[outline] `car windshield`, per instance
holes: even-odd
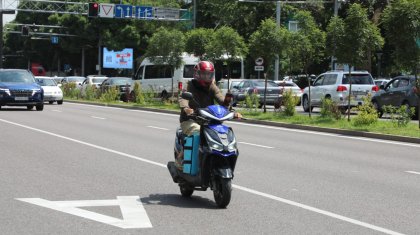
[[[0,74],[0,82],[9,83],[36,83],[32,75],[25,71],[1,71]]]
[[[374,83],[372,77],[368,74],[351,74],[351,78],[352,84],[365,85],[373,85]],[[347,74],[346,73],[343,77],[342,84],[349,84],[349,75]]]
[[[92,78],[92,83],[101,83],[107,78],[94,78],[93,80]]]
[[[35,79],[38,84],[42,86],[55,86],[57,85],[55,81],[56,80],[51,79],[47,79],[37,78]]]
[[[251,82],[253,83],[253,86],[258,87],[265,87],[265,81],[263,80],[259,81],[255,81]],[[267,87],[277,87],[279,86],[275,83],[271,81],[267,81]]]
[[[83,77],[69,77],[68,80],[68,82],[82,82],[86,79]]]
[[[130,79],[126,78],[128,79],[124,79],[120,78],[122,79],[112,79],[111,82],[112,85],[123,85],[130,84]]]

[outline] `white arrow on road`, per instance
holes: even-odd
[[[152,225],[146,212],[138,196],[117,196],[117,200],[93,200],[71,201],[51,201],[40,198],[15,198],[18,200],[55,210],[85,218],[99,222],[104,223],[125,229],[134,228],[151,228]],[[97,207],[99,206],[120,206],[121,212],[123,218],[122,220],[117,218],[82,209],[77,207]]]

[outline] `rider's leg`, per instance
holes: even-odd
[[[181,128],[183,132],[186,136],[190,136],[194,134],[193,133],[197,132],[197,134],[200,130],[200,125],[198,124],[193,120],[188,120],[181,123]],[[176,165],[178,169],[182,170],[182,164],[184,152],[185,151],[181,150],[178,155],[176,159],[175,164]]]

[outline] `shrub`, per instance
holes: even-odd
[[[134,95],[133,99],[135,103],[140,104],[145,104],[145,101],[144,96],[142,92],[140,84],[136,82],[134,85],[133,93]]]
[[[102,94],[100,98],[101,101],[108,103],[115,101],[119,99],[119,92],[118,88],[114,86],[110,88],[103,93]]]
[[[298,104],[299,100],[300,99],[296,96],[292,94],[294,93],[290,90],[285,91],[287,92],[283,92],[282,99],[282,103],[284,106],[284,114],[287,116],[294,116],[296,113],[296,105]]]
[[[390,105],[386,106],[383,106],[382,108],[384,112],[389,114],[392,122],[396,126],[403,127],[407,126],[411,119],[415,114],[415,108],[413,107],[409,108],[405,105],[402,105],[402,106],[398,108],[394,106]]]
[[[245,99],[244,101],[240,102],[241,106],[246,108],[249,112],[257,112],[257,110],[260,104],[259,103],[259,99],[257,95],[256,94],[252,94],[250,95],[246,94]]]
[[[88,84],[86,87],[85,93],[83,97],[81,97],[87,100],[94,100],[96,97],[96,93],[97,95],[96,90],[97,90],[96,86],[91,86],[93,85]]]
[[[359,111],[357,115],[353,120],[355,126],[359,126],[370,125],[377,122],[378,118],[378,114],[371,101],[371,95],[368,95],[363,98],[363,104],[358,106],[357,109]]]
[[[324,118],[328,118],[332,119],[339,120],[342,118],[341,111],[339,107],[336,102],[333,101],[329,98],[322,98],[321,103],[321,107],[320,116]]]
[[[62,85],[63,95],[66,97],[72,98],[76,98],[76,99],[80,97],[80,90],[76,88],[76,84],[74,83],[66,83]]]

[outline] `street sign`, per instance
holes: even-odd
[[[140,196],[118,196],[117,199],[111,200],[93,200],[71,201],[51,201],[40,198],[15,198],[17,200],[29,203],[62,212],[73,215],[92,220],[125,229],[148,228],[152,228],[152,225],[139,197]],[[122,219],[117,218],[102,214],[79,208],[82,207],[102,207],[105,206],[119,206],[122,214]]]
[[[154,18],[161,19],[179,19],[180,11],[179,9],[173,8],[154,8]]]
[[[135,8],[135,18],[140,19],[153,19],[153,7],[137,6]]]
[[[131,5],[116,4],[115,7],[115,18],[131,18],[133,13],[133,6]]]
[[[257,71],[264,71],[264,66],[254,66],[254,70]]]
[[[261,57],[260,57],[255,60],[255,64],[258,66],[262,66],[264,62],[263,58]]]
[[[102,3],[100,4],[99,17],[104,18],[114,18],[114,16],[115,4],[110,4]]]
[[[54,44],[58,44],[59,41],[59,37],[57,36],[51,36],[51,43]]]

